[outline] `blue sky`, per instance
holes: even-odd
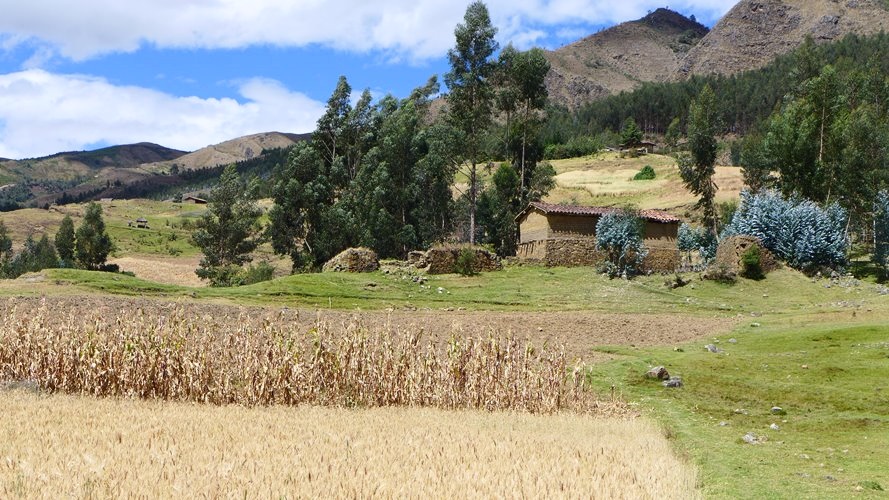
[[[378,97],[390,93],[401,97],[433,75],[447,72],[446,52],[453,44],[453,29],[462,19],[468,1],[422,0],[333,1],[311,0],[143,0],[131,3],[114,0],[28,0],[0,0],[0,157],[23,158],[110,145],[147,141],[185,150],[193,150],[239,136],[266,131],[311,132],[339,75],[346,75],[356,92],[368,88]],[[665,4],[646,0],[492,0],[487,2],[501,46],[511,42],[521,49],[537,46],[555,48],[619,22],[636,19]],[[711,26],[735,2],[711,0],[681,0],[668,6]]]

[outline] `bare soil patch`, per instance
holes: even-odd
[[[195,273],[200,261],[200,256],[182,257],[177,258],[154,256],[140,256],[134,255],[109,260],[108,264],[117,264],[122,271],[131,271],[139,278],[164,284],[197,287],[207,286],[207,282],[202,281]]]

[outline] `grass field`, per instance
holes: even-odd
[[[681,351],[665,348],[629,349],[625,346],[602,347],[603,351],[621,358],[615,362],[593,366],[590,379],[605,388],[614,383],[622,394],[661,422],[682,454],[690,457],[699,469],[704,495],[717,498],[840,498],[853,496],[885,498],[884,490],[889,490],[889,339],[889,321],[884,320],[859,322],[843,321],[820,325],[818,320],[797,318],[756,327],[749,323],[728,335],[706,338],[683,347]],[[672,375],[681,376],[685,387],[670,390],[642,376],[650,366],[664,365]],[[704,349],[705,343],[713,343],[724,352],[714,354]],[[774,414],[770,409],[778,405],[786,414]],[[742,439],[749,433],[755,445]]]

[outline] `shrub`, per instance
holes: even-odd
[[[765,277],[763,271],[761,263],[761,253],[758,246],[754,245],[747,250],[741,257],[741,268],[740,275],[746,278],[756,280],[760,280]]]
[[[265,261],[261,261],[255,265],[249,265],[243,274],[242,285],[248,285],[273,280],[275,268]]]
[[[638,274],[641,264],[648,252],[643,245],[642,230],[643,226],[641,220],[631,211],[624,210],[603,215],[596,226],[596,248],[606,253],[606,259],[599,269],[613,278],[618,276],[627,277]]]
[[[700,258],[701,263],[705,265],[711,261],[715,256],[717,245],[716,239],[705,228],[699,227],[694,227],[686,223],[682,223],[679,228],[677,238],[677,246],[680,251],[685,253],[687,262],[691,263],[692,258],[691,253],[697,251]]]
[[[786,199],[773,191],[764,191],[754,195],[747,192],[742,192],[742,202],[721,236],[746,235],[757,237],[764,246],[791,267],[806,272],[813,272],[823,268],[840,269],[847,263],[846,251],[848,240],[845,231],[847,216],[845,211],[836,204],[823,208],[811,201],[802,199]]]
[[[473,248],[466,247],[461,249],[457,257],[454,268],[456,273],[465,276],[472,276],[477,274],[475,270],[476,261],[477,257],[476,252]]]
[[[650,165],[646,165],[634,176],[633,180],[639,181],[640,180],[652,180],[656,178],[656,174],[653,168]]]

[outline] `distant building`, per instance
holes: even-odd
[[[207,200],[193,196],[187,196],[182,198],[182,202],[184,203],[201,204],[207,204]]]
[[[550,266],[595,266],[602,262],[604,255],[596,249],[596,226],[602,215],[615,212],[616,208],[560,205],[537,202],[533,202],[516,217],[520,235],[517,255],[520,260],[541,262]],[[681,261],[677,245],[677,238],[680,219],[666,212],[658,210],[641,210],[638,215],[645,221],[644,234],[644,244],[650,251],[642,266],[650,271],[674,271]]]

